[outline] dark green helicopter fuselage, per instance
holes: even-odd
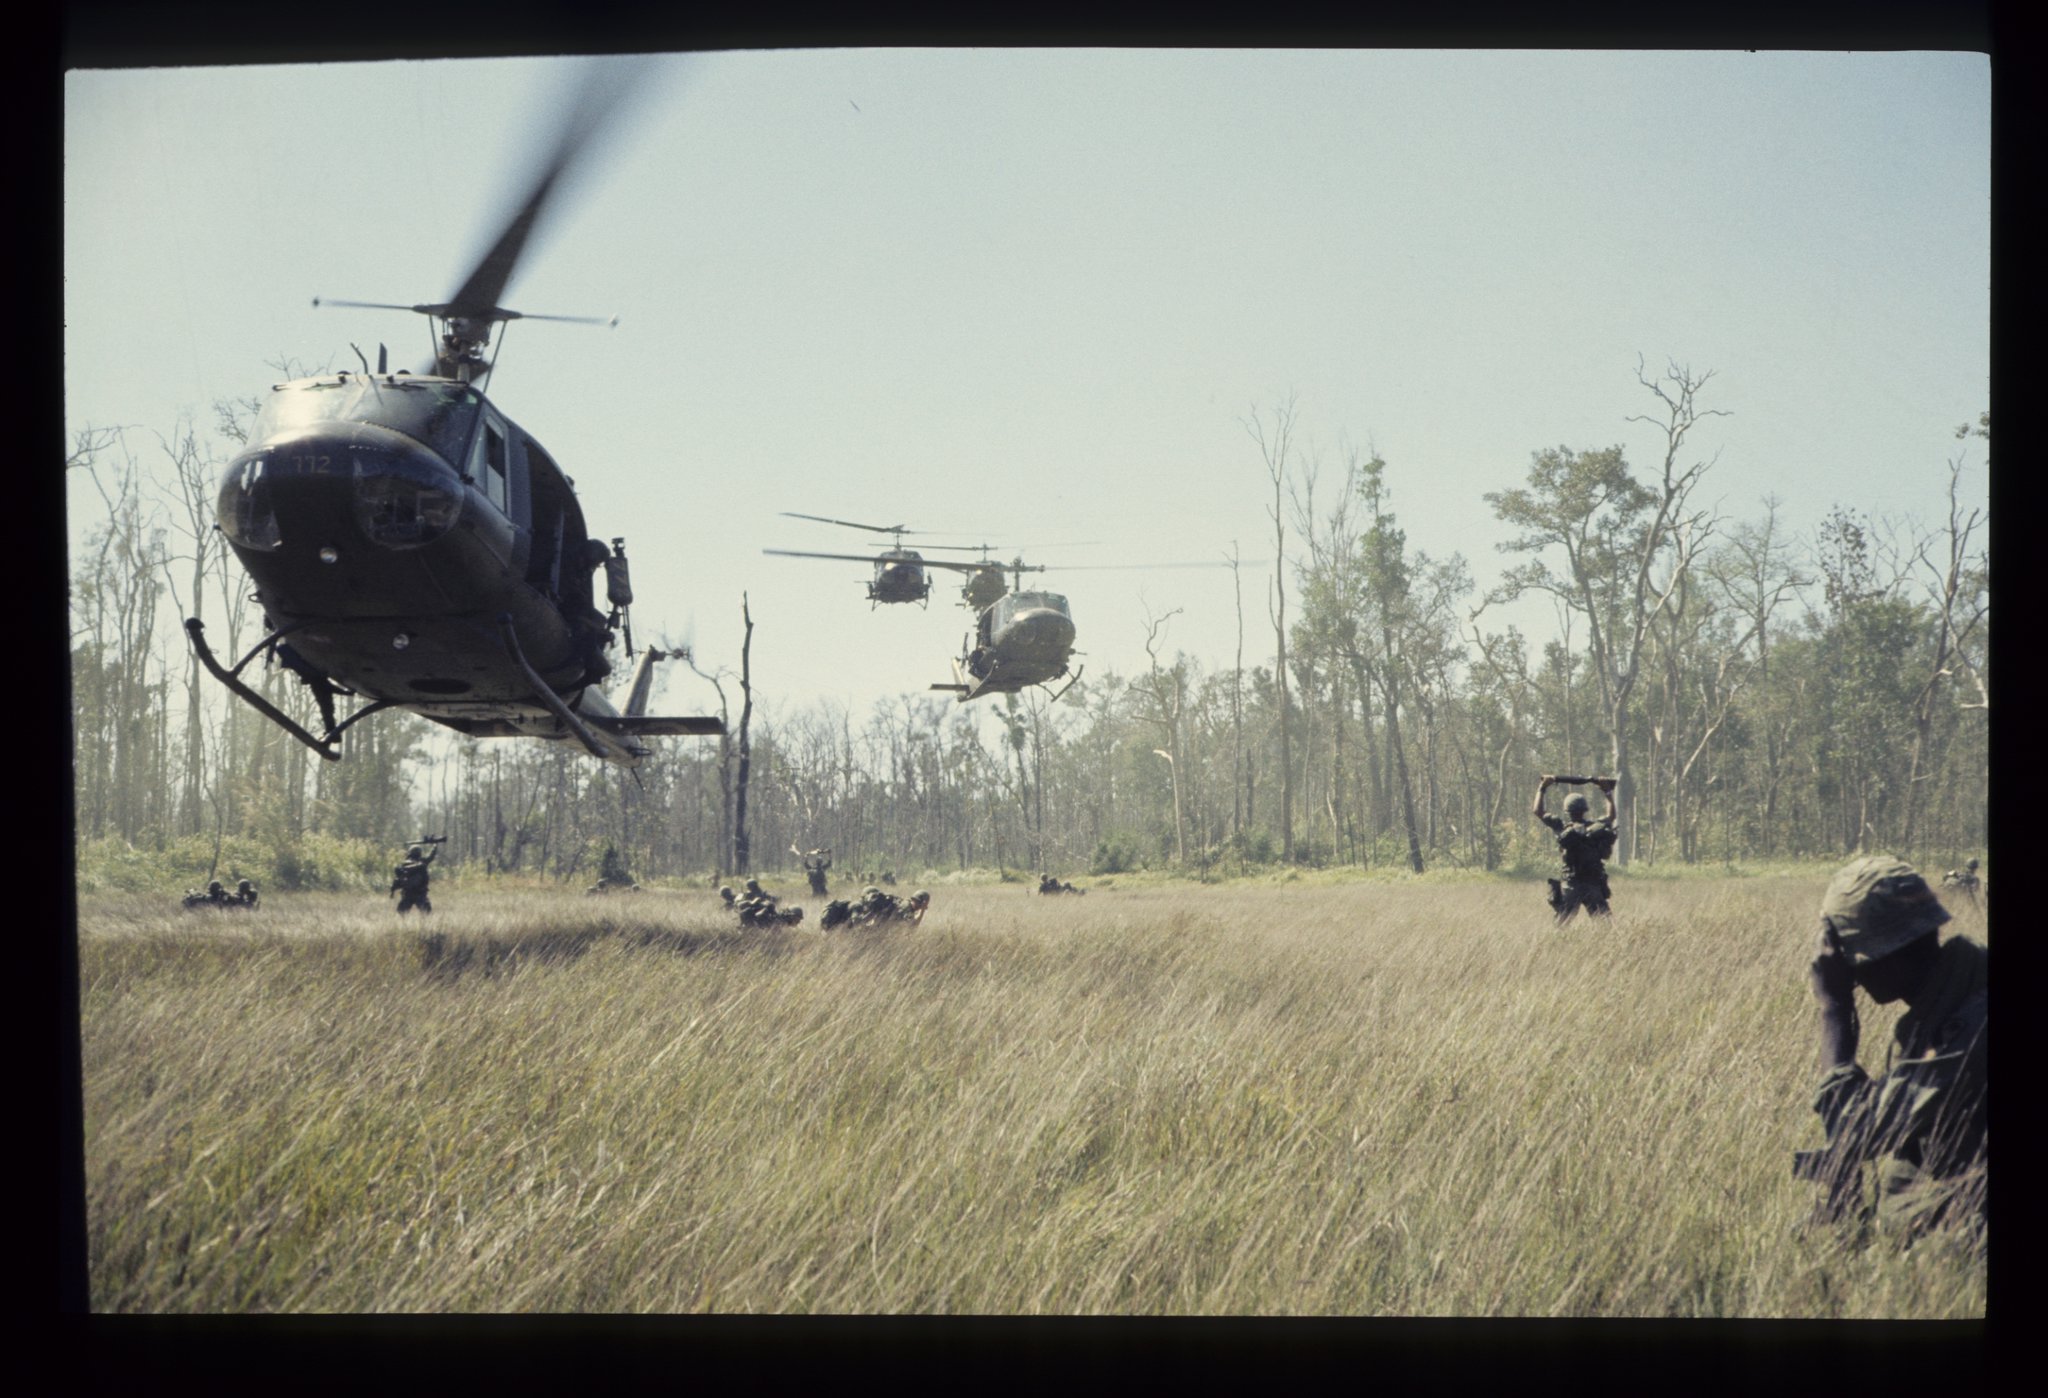
[[[456,713],[474,704],[532,704],[533,689],[502,640],[500,618],[509,616],[522,653],[552,690],[568,695],[603,678],[607,620],[594,603],[591,573],[607,549],[589,539],[571,484],[539,444],[466,382],[410,374],[343,374],[279,383],[265,402],[248,441],[221,478],[217,512],[221,527],[253,580],[266,620],[305,662],[361,695]]]

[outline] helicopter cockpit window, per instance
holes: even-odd
[[[478,487],[501,512],[509,515],[509,498],[506,437],[496,423],[487,419],[482,431],[477,434],[470,473]]]
[[[354,464],[354,489],[359,524],[370,541],[387,548],[404,549],[420,547],[445,533],[461,513],[462,493],[441,488],[445,481],[417,461],[359,453]]]
[[[467,385],[386,378],[374,381],[356,375],[329,379],[302,380],[279,386],[266,400],[254,429],[253,440],[260,441],[325,422],[370,422],[398,431],[430,448],[453,467],[462,462],[483,398]]]
[[[990,610],[997,626],[1006,625],[1019,614],[1026,611],[1049,610],[1070,616],[1069,605],[1064,595],[1041,591],[1010,593],[998,601]]]

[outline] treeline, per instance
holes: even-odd
[[[1109,873],[1142,866],[1228,871],[1261,864],[1525,867],[1551,857],[1527,810],[1538,772],[1599,770],[1619,777],[1623,861],[1684,862],[1835,856],[1868,847],[1944,859],[1984,845],[1989,751],[1986,511],[1966,502],[1961,475],[1989,420],[1959,429],[1946,462],[1931,448],[1928,481],[1943,513],[1933,524],[1874,519],[1846,507],[1799,531],[1767,500],[1754,518],[1728,519],[1701,502],[1713,459],[1699,451],[1711,376],[1672,364],[1660,378],[1637,372],[1659,459],[1632,465],[1619,446],[1537,449],[1522,483],[1483,496],[1519,560],[1490,592],[1475,589],[1466,560],[1411,548],[1397,518],[1398,466],[1352,451],[1332,470],[1304,437],[1292,400],[1247,415],[1248,464],[1265,471],[1278,576],[1265,575],[1236,656],[1211,664],[1170,647],[1174,608],[1149,617],[1143,674],[1092,674],[1055,705],[1040,690],[964,705],[912,694],[860,715],[753,694],[746,730],[721,740],[670,741],[635,773],[599,764],[563,744],[463,740],[407,715],[382,715],[347,732],[343,762],[325,763],[219,689],[188,652],[178,618],[199,614],[216,651],[238,656],[261,637],[245,579],[210,522],[214,485],[247,406],[221,405],[212,434],[80,431],[66,466],[93,482],[100,512],[72,561],[72,646],[79,838],[141,849],[242,836],[282,849],[310,835],[397,845],[421,833],[445,834],[452,866],[591,880],[608,846],[641,878],[796,868],[789,850],[831,846],[836,871],[918,874],[964,867]],[[1531,595],[1552,602],[1558,633],[1541,640],[1497,620],[1506,604]],[[274,704],[310,722],[314,705],[297,679],[259,665],[250,673]],[[740,674],[696,656],[726,702]]]

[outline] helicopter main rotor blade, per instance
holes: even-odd
[[[909,534],[927,532],[911,530],[903,526],[877,526],[832,518],[791,512],[780,512],[786,517],[803,519],[876,532],[895,534]]]
[[[575,164],[648,66],[646,60],[616,58],[591,62],[585,69],[554,146],[541,163],[527,193],[484,256],[448,300],[446,313],[479,318],[503,318],[498,305],[531,236],[564,174]]]
[[[763,554],[771,555],[859,562],[871,564],[884,561],[892,561],[873,555],[857,555],[771,549],[764,549]],[[914,560],[932,566],[950,566],[943,564],[935,564],[930,560]]]
[[[1137,570],[1183,568],[1227,568],[1233,566],[1227,561],[1191,561],[1097,565],[1056,565],[1059,572],[1082,571]]]
[[[378,303],[344,299],[314,297],[312,303],[315,308],[324,306],[399,310],[408,311],[421,311],[427,309],[420,306],[401,305],[394,303]]]
[[[997,571],[1005,573],[1030,572],[1045,572],[1048,565],[1020,565],[1013,563],[1001,563],[994,561],[961,562],[926,558],[921,560],[928,567],[951,570],[969,574],[987,571]]]

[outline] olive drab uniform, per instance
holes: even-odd
[[[1610,890],[1604,863],[1612,855],[1618,834],[1610,821],[1576,822],[1544,812],[1538,819],[1556,835],[1562,867],[1562,877],[1548,881],[1551,891],[1550,902],[1560,922],[1566,921],[1582,907],[1590,914],[1607,915],[1610,911]]]
[[[801,856],[803,868],[807,878],[810,891],[814,896],[823,897],[828,893],[826,873],[832,865],[829,848],[812,850],[809,855]]]
[[[1948,870],[1941,879],[1943,887],[1953,889],[1967,897],[1973,907],[1977,905],[1981,884],[1977,870],[1980,864],[1972,857],[1961,870]]]
[[[395,868],[390,891],[399,895],[397,912],[403,914],[416,906],[425,913],[433,911],[428,894],[431,878],[428,867],[439,854],[438,848],[424,853],[418,845],[409,850],[407,859]]]
[[[1982,1225],[1985,1216],[1988,1153],[1987,1022],[1988,950],[1966,937],[1954,937],[1941,946],[1927,989],[1897,1021],[1884,1075],[1874,1080],[1855,1062],[1832,1068],[1820,1082],[1813,1104],[1826,1129],[1828,1148],[1800,1160],[1806,1174],[1831,1182],[1831,1206],[1838,1211],[1862,1206],[1861,1164],[1876,1165],[1876,1200],[1862,1212],[1882,1229],[1896,1229],[1909,1238],[1944,1223]]]
[[[182,906],[188,910],[199,908],[225,908],[235,905],[233,896],[226,893],[221,883],[217,880],[211,882],[203,892],[189,893],[182,899]]]
[[[777,897],[764,892],[757,880],[749,879],[744,886],[745,890],[733,903],[742,925],[750,928],[800,924],[804,911],[799,907],[781,908]]]

